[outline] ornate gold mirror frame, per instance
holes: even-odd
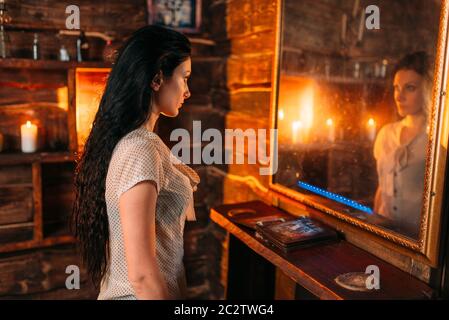
[[[447,90],[448,65],[449,61],[447,34],[448,27],[449,0],[442,0],[441,7],[433,83],[431,117],[430,124],[429,141],[427,152],[421,226],[419,235],[419,239],[415,240],[395,232],[367,223],[343,213],[332,209],[309,198],[304,194],[273,182],[273,174],[270,178],[269,185],[271,191],[323,212],[345,223],[338,223],[339,227],[343,232],[351,226],[356,226],[362,236],[370,236],[384,244],[388,243],[390,247],[399,252],[434,267],[438,265],[439,242],[442,216],[442,205],[444,197],[443,193],[448,149],[449,123],[449,115],[448,108],[449,102]],[[275,38],[275,49],[273,59],[271,106],[270,111],[271,127],[275,128],[277,112],[278,92],[280,73],[280,54],[282,39],[283,19],[282,14],[283,0],[277,0],[277,6]],[[277,163],[277,159],[272,159],[271,163]]]

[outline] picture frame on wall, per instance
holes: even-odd
[[[147,0],[148,23],[168,27],[186,33],[200,33],[201,17],[201,0]]]

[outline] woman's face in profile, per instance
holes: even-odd
[[[164,77],[162,84],[159,89],[155,93],[154,100],[155,98],[155,107],[157,111],[169,117],[173,117],[177,116],[184,101],[190,97],[190,92],[188,86],[187,81],[191,73],[191,59],[189,58],[177,67],[176,67],[171,77]]]
[[[395,74],[394,81],[394,97],[399,115],[402,117],[419,113],[419,112],[423,111],[424,105],[424,94],[423,81],[422,76],[413,70],[404,69],[399,71]]]

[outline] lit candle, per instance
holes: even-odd
[[[374,140],[376,136],[376,121],[375,123],[374,119],[370,118],[368,121],[367,126],[367,134],[370,141],[374,141]]]
[[[27,121],[26,124],[21,125],[21,144],[22,152],[28,153],[35,152],[37,148],[37,126],[33,124],[32,125],[30,121]]]
[[[302,133],[301,131],[302,125],[301,121],[294,121],[292,124],[292,143],[295,144],[302,142]]]
[[[283,109],[280,109],[278,113],[278,116],[279,120],[283,120],[284,118],[284,113]]]
[[[383,59],[382,62],[381,73],[381,77],[384,78],[386,77],[388,62],[388,60],[387,59]]]
[[[330,118],[328,118],[326,122],[326,123],[328,130],[328,141],[330,142],[334,142],[335,140],[335,126],[333,124],[333,120]]]

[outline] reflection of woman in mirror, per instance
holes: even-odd
[[[427,122],[428,108],[430,104],[430,89],[429,60],[426,52],[418,52],[407,55],[398,62],[394,72],[394,98],[397,110],[402,119],[396,122],[387,124],[379,131],[374,146],[374,156],[377,162],[377,170],[379,183],[374,202],[374,211],[379,214],[390,219],[398,230],[412,237],[417,237],[419,232],[420,220],[424,182],[425,163],[427,140]]]

